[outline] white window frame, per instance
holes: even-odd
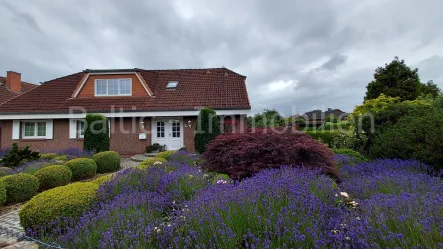
[[[46,139],[48,134],[47,133],[47,125],[48,125],[46,120],[31,120],[29,121],[23,121],[22,124],[22,138],[25,139]],[[34,123],[34,136],[26,136],[25,129],[25,124],[27,123]],[[45,123],[45,135],[43,136],[38,136],[38,123]]]
[[[82,135],[80,130],[79,129],[79,124],[80,122],[84,124],[84,128],[86,125],[86,120],[82,119],[78,119],[74,122],[76,122],[75,129],[76,127],[76,137],[80,139],[84,139],[84,134]]]
[[[131,78],[120,78],[116,79],[95,79],[94,82],[94,96],[98,97],[105,96],[132,96],[132,87],[133,83]],[[120,94],[120,82],[125,80],[129,80],[130,84],[130,93],[128,94]],[[109,94],[109,88],[108,84],[109,80],[117,80],[118,82],[118,94]],[[102,80],[106,81],[106,94],[98,94],[97,89],[98,91],[97,85],[98,81],[102,81]]]

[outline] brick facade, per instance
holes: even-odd
[[[151,117],[142,118],[137,117],[135,118],[115,118],[110,120],[111,126],[110,150],[115,151],[124,156],[128,156],[136,154],[141,154],[145,152],[145,147],[151,144],[152,139],[151,134]],[[8,120],[0,121],[0,133],[1,135],[0,148],[10,148],[14,142],[21,146],[30,145],[32,150],[61,150],[71,148],[83,149],[83,139],[69,139],[69,119],[53,119],[53,139],[24,139],[12,140],[12,121]],[[196,126],[197,116],[191,116],[189,117],[183,117],[183,139],[184,145],[189,151],[194,152],[194,131]],[[246,117],[234,116],[235,124],[231,132],[241,132],[245,130],[246,126]],[[147,133],[146,140],[139,139],[139,133]],[[143,119],[144,125],[144,130],[141,126],[140,123]],[[225,120],[233,118],[231,117],[226,117]],[[191,124],[189,127],[189,120]]]

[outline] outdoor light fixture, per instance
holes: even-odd
[[[140,124],[142,129],[146,128],[145,127],[144,125],[144,121],[141,121]]]
[[[191,120],[188,120],[188,126],[190,129],[192,124]]]

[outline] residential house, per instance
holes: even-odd
[[[12,99],[37,87],[39,86],[37,85],[21,81],[21,74],[12,71],[8,71],[7,74],[7,78],[0,76],[0,105]]]
[[[206,107],[215,109],[222,120],[229,120],[230,124],[234,123],[233,132],[246,128],[246,117],[251,108],[246,87],[246,77],[226,68],[159,70],[136,69],[96,70],[87,70],[48,81],[36,88],[10,100],[0,106],[1,148],[10,147],[13,142],[22,146],[29,145],[35,150],[82,148],[86,113],[101,113],[108,117],[110,128],[110,149],[124,155],[131,155],[144,152],[147,145],[158,143],[170,150],[174,150],[185,147],[189,150],[194,151],[194,132],[199,109]]]
[[[336,117],[340,120],[344,120],[349,114],[338,109],[328,108],[328,110],[326,111],[319,110],[315,110],[308,112],[304,113],[301,117],[305,119],[305,126],[317,127],[322,125],[325,121],[328,116],[332,115]]]

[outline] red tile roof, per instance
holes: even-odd
[[[154,93],[154,97],[105,97],[97,98],[91,97],[71,98],[85,73],[98,71],[88,70],[49,81],[34,90],[20,96],[0,106],[0,113],[68,113],[70,107],[82,107],[89,111],[109,112],[113,107],[115,110],[132,111],[152,111],[195,110],[205,106],[216,109],[251,109],[245,83],[246,77],[225,68],[212,68],[210,69],[189,69],[167,70],[153,70],[133,69],[139,72]],[[178,81],[179,83],[176,89],[165,89],[168,81]]]
[[[23,94],[39,86],[34,84],[33,84],[25,82],[21,82],[21,92],[15,92],[8,89],[5,84],[6,82],[6,78],[0,76],[0,105],[7,102],[14,98]]]

